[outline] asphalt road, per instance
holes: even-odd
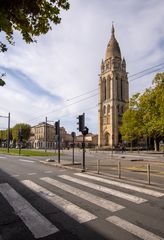
[[[92,239],[97,240],[135,240],[139,239],[150,240],[164,240],[164,188],[139,184],[111,178],[89,173],[83,173],[41,164],[39,161],[42,158],[22,157],[0,155],[0,240],[7,240],[38,239],[49,240],[53,239],[61,240],[65,239],[74,240],[72,239],[88,240]],[[79,160],[82,154],[79,152]]]

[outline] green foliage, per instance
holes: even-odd
[[[5,140],[7,139],[8,135],[8,131],[6,130],[0,130],[0,141]]]
[[[19,123],[15,125],[12,129],[12,136],[14,141],[18,142],[19,138],[18,140],[19,131],[21,128],[22,136],[24,137],[22,137],[24,141],[27,141],[28,140],[30,136],[31,126],[28,124],[23,123]]]
[[[14,38],[13,34],[16,29],[21,35],[24,41],[28,43],[36,42],[35,37],[36,37],[42,34],[46,34],[52,28],[50,24],[58,24],[61,22],[60,13],[61,10],[68,10],[70,6],[68,0],[0,0],[0,33],[3,32],[7,43],[14,45]],[[4,52],[8,50],[7,49],[6,43],[0,41],[0,52]],[[0,86],[4,86],[5,84],[4,80],[0,78]]]
[[[11,0],[0,0],[0,31],[4,33],[7,41],[10,44],[14,44],[13,34],[14,30],[19,31],[22,36],[23,40],[27,43],[36,42],[35,37],[41,34],[46,34],[51,28],[51,23],[55,24],[59,24],[61,20],[60,16],[60,12],[62,9],[67,10],[69,9],[69,5],[68,0]],[[0,51],[5,52],[7,49],[6,44],[0,42]]]
[[[1,73],[0,80],[0,86],[4,86],[5,85],[5,81],[1,78],[3,77],[7,74],[4,73],[2,75]]]
[[[137,139],[142,133],[142,128],[141,130],[140,125],[142,125],[142,118],[140,116],[141,113],[139,109],[132,109],[130,108],[124,113],[123,118],[123,123],[121,127],[120,126],[120,131],[122,135],[123,140],[131,142],[133,140]]]
[[[152,87],[149,88],[145,90],[146,91],[142,94],[135,94],[130,100],[130,105],[128,110],[124,113],[123,118],[123,123],[120,129],[122,135],[124,140],[129,141],[142,137],[147,136],[152,137],[157,141],[159,142],[163,137],[164,139],[164,73],[158,73],[154,78]]]

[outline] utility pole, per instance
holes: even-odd
[[[86,172],[85,171],[85,135],[83,133],[83,144],[82,142],[83,148],[83,158],[82,171]]]
[[[78,120],[78,124],[77,122],[78,126],[78,130],[82,133],[83,137],[82,147],[83,149],[83,158],[82,167],[82,171],[85,172],[85,136],[88,134],[89,130],[85,125],[85,113],[82,113],[84,114],[78,116],[77,118]]]
[[[10,141],[10,113],[8,113],[8,146],[7,144],[8,148],[8,152],[9,154]]]
[[[72,155],[72,163],[74,166],[74,152],[75,138],[75,132],[73,132],[71,133],[72,137],[73,142],[72,140],[73,143],[71,144],[73,144],[72,149],[73,150]]]
[[[47,152],[47,117],[45,117],[45,152]]]
[[[56,123],[55,121],[55,135],[57,136],[58,150],[58,163],[60,163],[60,121],[59,119]]]

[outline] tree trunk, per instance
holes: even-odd
[[[154,139],[154,141],[155,151],[159,151],[159,141],[160,143],[159,139]]]

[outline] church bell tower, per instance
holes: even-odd
[[[101,70],[99,82],[99,111],[98,115],[99,125],[99,130],[98,143],[99,147],[107,146],[110,147],[118,145],[121,141],[121,136],[119,132],[119,128],[121,124],[122,120],[122,116],[126,108],[126,104],[128,103],[129,95],[129,88],[127,75],[126,68],[126,62],[124,58],[122,59],[119,45],[115,37],[115,30],[113,24],[112,26],[111,37],[107,46],[105,58],[101,64]]]

